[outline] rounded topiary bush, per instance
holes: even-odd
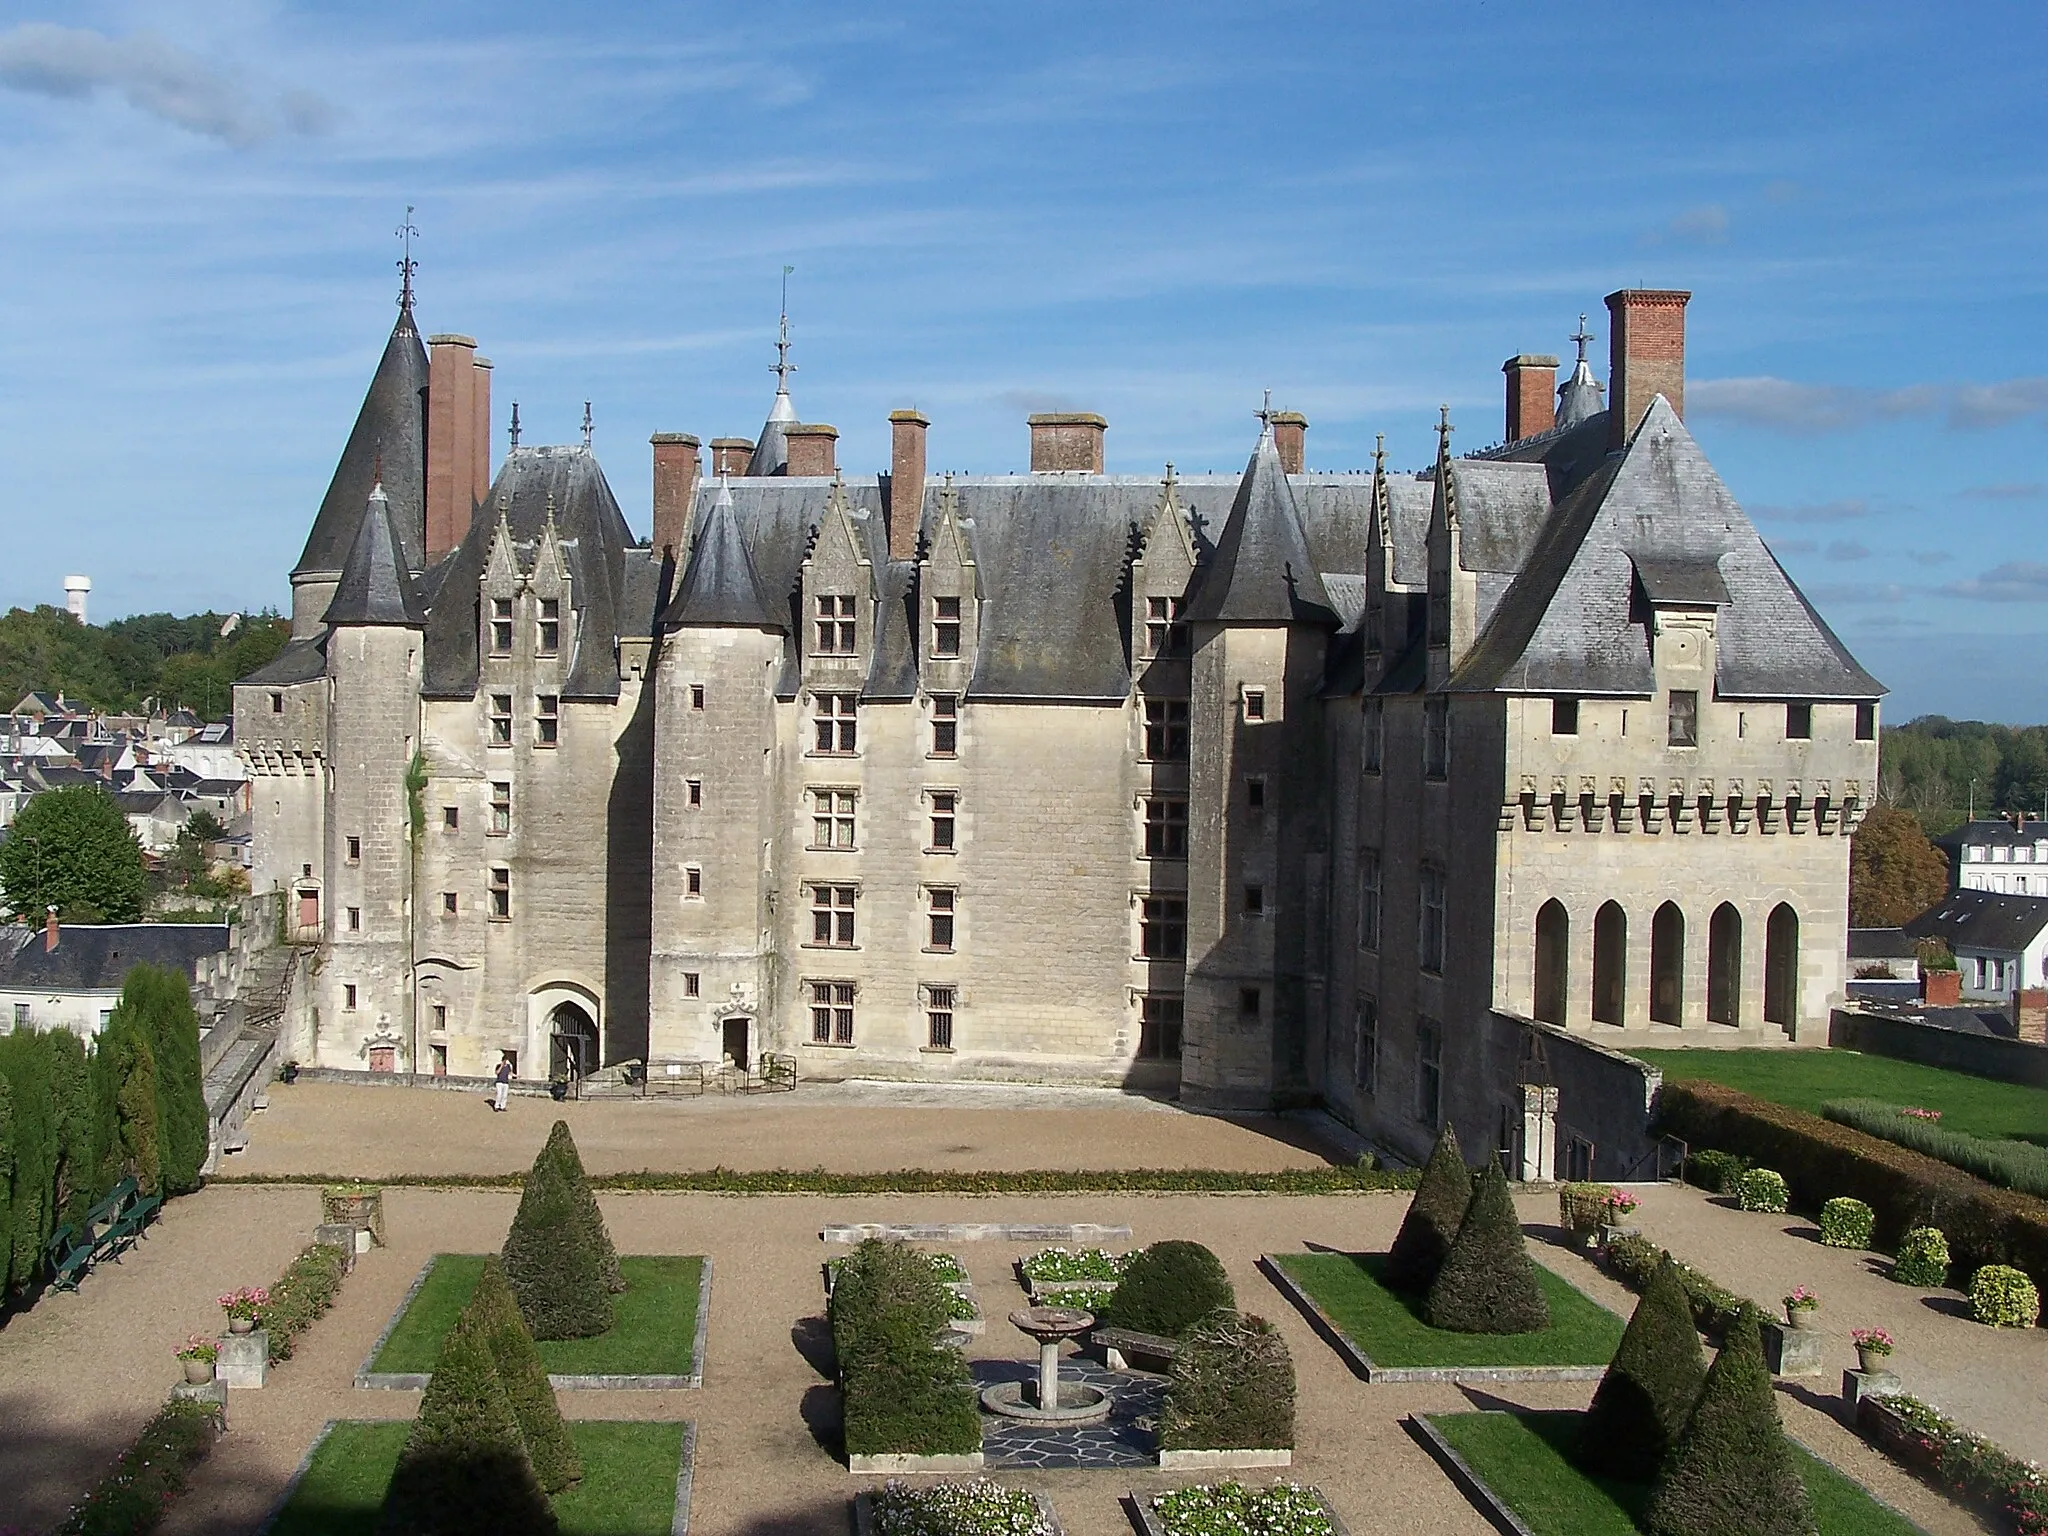
[[[1453,1242],[1472,1197],[1472,1178],[1464,1162],[1453,1129],[1447,1123],[1440,1133],[1387,1257],[1386,1282],[1396,1290],[1414,1293],[1427,1292]]]
[[[1676,1444],[1662,1466],[1641,1523],[1648,1536],[1812,1536],[1817,1524],[1791,1448],[1783,1432],[1755,1317],[1744,1315],[1731,1327]]]
[[[1688,1299],[1673,1262],[1666,1255],[1657,1261],[1581,1427],[1580,1464],[1597,1474],[1634,1481],[1651,1481],[1680,1434],[1703,1385],[1707,1368]]]
[[[1537,1331],[1549,1325],[1548,1307],[1527,1249],[1508,1185],[1499,1163],[1490,1159],[1480,1176],[1459,1230],[1423,1303],[1423,1318],[1431,1327],[1464,1333],[1507,1334]]]
[[[1178,1339],[1213,1310],[1235,1308],[1235,1294],[1219,1260],[1208,1248],[1193,1242],[1170,1240],[1153,1244],[1133,1257],[1111,1298],[1103,1323],[1110,1326]]]
[[[1277,1329],[1259,1317],[1219,1310],[1198,1322],[1183,1340],[1174,1360],[1160,1421],[1160,1443],[1163,1449],[1243,1450],[1248,1449],[1291,1449],[1294,1442],[1295,1380],[1291,1357]]]
[[[2006,1265],[1987,1265],[1980,1268],[1971,1280],[1968,1292],[1973,1318],[1992,1327],[2032,1328],[2040,1314],[2040,1296],[2032,1280],[2020,1270]]]
[[[529,1332],[539,1341],[586,1337],[605,1332],[613,1323],[612,1299],[603,1277],[602,1256],[591,1240],[586,1218],[560,1163],[544,1150],[535,1162],[525,1182],[521,1200],[501,1254],[504,1271]]]
[[[828,1307],[828,1318],[842,1375],[871,1350],[889,1348],[893,1338],[908,1338],[928,1346],[948,1321],[947,1294],[924,1256],[901,1243],[868,1238],[837,1266]]]
[[[1875,1224],[1875,1214],[1870,1206],[1859,1200],[1848,1197],[1837,1197],[1826,1202],[1821,1211],[1819,1224],[1823,1244],[1828,1246],[1851,1249],[1869,1248]]]
[[[1944,1234],[1935,1227],[1918,1227],[1907,1232],[1901,1241],[1890,1278],[1900,1284],[1930,1289],[1940,1288],[1946,1284],[1951,1260],[1949,1248]]]
[[[1771,1169],[1753,1168],[1741,1174],[1734,1185],[1738,1204],[1741,1210],[1769,1213],[1785,1213],[1789,1204],[1789,1193],[1784,1177]]]

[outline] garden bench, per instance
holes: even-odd
[[[45,1244],[45,1256],[52,1274],[51,1286],[57,1290],[76,1290],[82,1277],[91,1267],[94,1245],[89,1229],[83,1236],[75,1225],[67,1223],[59,1226]]]
[[[1179,1348],[1178,1341],[1168,1337],[1115,1327],[1098,1327],[1091,1331],[1091,1341],[1103,1351],[1105,1363],[1110,1370],[1126,1370],[1131,1368],[1128,1362],[1134,1358],[1150,1361],[1162,1370],[1170,1368]]]
[[[133,1176],[119,1182],[106,1198],[91,1208],[85,1219],[84,1230],[92,1236],[93,1249],[90,1262],[95,1263],[111,1258],[118,1262],[121,1253],[134,1244],[162,1203],[160,1195],[142,1195]]]

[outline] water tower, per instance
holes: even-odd
[[[74,574],[65,577],[63,583],[67,611],[74,620],[82,625],[87,623],[87,603],[92,584],[88,576]]]

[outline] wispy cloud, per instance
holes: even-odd
[[[248,82],[237,80],[196,55],[152,33],[140,32],[117,38],[92,30],[31,21],[0,34],[0,88],[55,98],[85,98],[104,90],[119,94],[134,108],[175,126],[234,147],[249,148],[282,130],[298,134],[321,133],[331,127],[336,115],[331,103],[311,91],[295,90],[272,102]]]
[[[1954,557],[1953,552],[1945,549],[1921,550],[1906,550],[1907,557],[1916,563],[1930,566],[1943,565],[1952,561]]]
[[[1835,522],[1863,518],[1873,511],[1866,501],[1858,499],[1844,499],[1825,503],[1794,505],[1758,505],[1749,509],[1754,516],[1777,522],[1799,524]]]
[[[2037,482],[2006,482],[1965,488],[1957,493],[1960,498],[1972,500],[1991,501],[2026,500],[2048,495],[2048,484]]]
[[[1866,545],[1854,540],[1835,540],[1828,545],[1824,553],[1829,560],[1840,562],[1854,562],[1869,558],[1871,551]]]
[[[1949,583],[1941,589],[1953,596],[2002,602],[2048,602],[2048,563],[2029,561],[2013,561],[1996,566],[1976,578]]]
[[[1644,245],[1680,244],[1685,245],[1720,245],[1728,242],[1731,221],[1726,207],[1718,203],[1697,206],[1683,211],[1662,226],[1646,232],[1642,238]]]
[[[1877,421],[1910,418],[1938,418],[1954,430],[1987,429],[2030,418],[2048,419],[2048,376],[2031,376],[1983,384],[1917,384],[1888,389],[1852,385],[1808,384],[1769,376],[1696,380],[1687,385],[1687,408],[1698,415],[1720,417],[1767,429],[1800,434],[1850,430]]]

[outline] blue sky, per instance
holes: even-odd
[[[1568,352],[1577,316],[1619,285],[1691,288],[1689,422],[1781,558],[1858,656],[1894,689],[1888,714],[2048,720],[2048,261],[2048,13],[2039,5],[1546,5],[809,6],[278,5],[233,1],[73,4],[0,7],[0,461],[9,466],[0,605],[59,601],[65,572],[92,575],[95,614],[284,605],[293,563],[393,317],[397,223],[416,204],[421,327],[472,333],[495,363],[494,408],[519,400],[527,441],[571,441],[590,398],[599,453],[631,522],[646,530],[651,430],[752,436],[768,406],[778,274],[789,263],[800,413],[837,424],[850,473],[884,465],[887,410],[914,403],[931,417],[933,468],[1019,468],[1029,410],[1074,406],[1104,413],[1113,470],[1235,468],[1250,449],[1261,390],[1309,416],[1312,466],[1366,466],[1377,431],[1403,466],[1427,462],[1438,402],[1450,402],[1462,450],[1501,434],[1501,359],[1520,351]]]

